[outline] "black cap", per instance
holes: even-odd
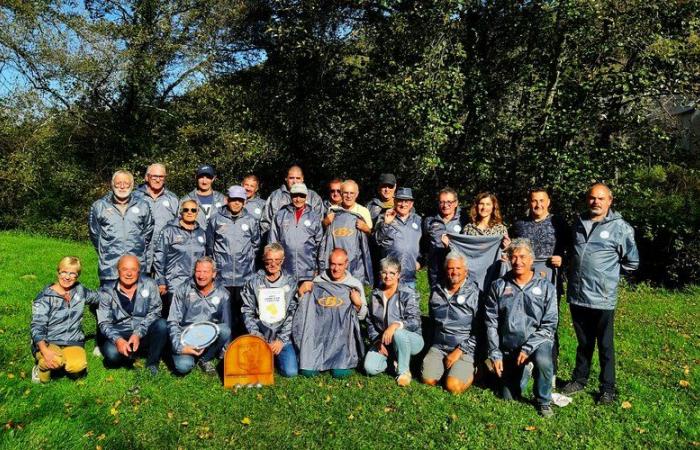
[[[389,185],[394,186],[397,184],[397,180],[394,174],[388,173],[384,173],[379,176],[379,185]]]
[[[209,164],[205,164],[198,167],[196,174],[197,177],[204,176],[208,176],[212,178],[214,178],[216,175],[214,168],[210,165]]]

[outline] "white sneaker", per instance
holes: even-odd
[[[39,375],[39,369],[38,365],[34,365],[31,374],[31,379],[32,383],[39,384],[41,383]]]
[[[102,358],[103,355],[102,354],[100,350],[99,346],[95,346],[93,351],[92,354],[95,357]]]

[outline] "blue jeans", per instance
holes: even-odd
[[[217,340],[207,348],[200,357],[196,357],[192,355],[180,354],[173,354],[173,362],[175,372],[180,375],[184,375],[190,372],[193,368],[198,359],[204,362],[213,360],[217,357],[225,345],[229,343],[231,339],[231,330],[226,324],[218,324],[219,330],[219,334]]]
[[[294,348],[293,344],[289,343],[284,345],[281,351],[275,358],[278,371],[282,377],[295,377],[299,371],[297,354]]]
[[[154,321],[149,327],[145,336],[141,337],[139,348],[136,354],[146,354],[146,366],[158,366],[162,351],[168,339],[168,333],[166,321],[161,318]],[[104,357],[104,362],[107,367],[115,367],[132,364],[136,356],[134,353],[127,357],[118,352],[115,344],[111,340],[105,339],[100,346],[101,353]],[[122,338],[128,340],[134,331],[128,331],[120,334]]]
[[[553,342],[546,342],[541,345],[531,354],[526,362],[519,366],[516,363],[519,351],[513,353],[509,355],[504,355],[503,363],[504,367],[503,374],[500,379],[501,385],[501,394],[504,399],[509,400],[521,398],[529,380],[529,375],[525,367],[529,361],[534,365],[533,372],[534,384],[533,391],[535,399],[538,405],[549,405],[551,401],[553,367],[552,352]]]
[[[422,336],[420,334],[403,329],[398,329],[394,334],[392,342],[390,355],[394,357],[397,361],[397,376],[409,371],[411,355],[417,354],[423,349],[424,343]],[[367,354],[364,361],[364,369],[368,375],[376,375],[385,371],[388,364],[387,357],[375,350],[370,350]]]

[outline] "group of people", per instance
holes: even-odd
[[[401,387],[412,383],[411,356],[422,354],[421,379],[428,385],[442,384],[451,393],[461,393],[484,374],[494,377],[502,398],[519,400],[532,375],[535,405],[542,416],[549,416],[558,355],[557,329],[565,266],[569,266],[567,297],[578,342],[573,378],[560,391],[569,395],[586,388],[596,341],[601,365],[599,403],[608,404],[615,400],[614,315],[620,273],[634,271],[639,263],[632,227],[611,209],[613,194],[605,184],[593,184],[586,193],[588,208],[570,228],[561,217],[550,213],[550,196],[544,188],[529,192],[529,212],[509,229],[504,225],[496,195],[479,192],[470,208],[462,212],[457,192],[447,187],[437,193],[437,214],[424,219],[415,211],[412,188],[398,185],[394,174],[380,174],[377,196],[364,206],[358,203],[359,187],[355,180],[330,180],[326,199],[307,187],[300,166],[289,167],[284,183],[265,200],[258,197],[259,179],[251,174],[222,194],[212,188],[217,175],[211,165],[201,165],[196,172],[196,189],[180,199],[165,187],[166,167],[155,163],[147,168],[144,183],[135,188],[133,174],[119,170],[112,176],[111,191],[91,206],[88,231],[98,256],[99,291],[80,285],[81,261],[65,256],[58,264],[56,282],[48,286],[34,299],[31,325],[32,351],[37,361],[31,376],[35,382],[47,382],[57,370],[76,376],[85,372],[87,363],[81,322],[86,303],[97,314],[96,355],[103,355],[106,367],[131,366],[138,355],[146,356],[146,370],[157,375],[162,354],[170,353],[173,371],[183,376],[197,365],[206,373],[216,373],[216,365],[234,336],[254,334],[268,342],[281,376],[315,376],[327,370],[335,377],[346,377],[359,366],[370,376],[390,370]],[[181,337],[186,327],[203,321],[218,324],[217,340],[204,348],[191,347]],[[429,320],[423,324],[415,273],[426,265],[430,287]]]

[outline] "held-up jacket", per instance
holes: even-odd
[[[191,280],[193,275],[195,262],[206,253],[206,233],[196,222],[194,230],[187,230],[179,224],[178,218],[165,226],[155,247],[153,268],[158,285],[166,285],[169,292],[174,292],[176,288],[182,284]]]
[[[373,289],[369,305],[369,314],[367,318],[367,330],[369,338],[373,342],[377,341],[388,327],[395,322],[399,322],[403,324],[403,329],[420,334],[422,333],[420,308],[419,307],[419,296],[416,291],[406,286],[400,285],[391,298],[387,300],[386,307],[383,302],[383,291],[380,289]]]
[[[97,313],[98,324],[101,331],[108,339],[115,343],[124,334],[134,334],[142,338],[146,335],[151,324],[161,316],[162,303],[158,288],[154,280],[145,276],[141,276],[138,281],[135,295],[132,301],[134,305],[132,314],[127,313],[122,307],[117,293],[118,285],[118,280],[111,281],[103,286],[100,291],[100,301]]]
[[[363,220],[359,214],[340,208],[331,209],[335,216],[333,222],[326,228],[321,245],[319,260],[320,270],[325,270],[328,266],[328,259],[334,248],[341,248],[347,251],[348,258],[348,271],[357,279],[367,285],[372,285],[374,281],[373,276],[372,260],[370,252],[368,235],[356,228],[357,220]]]
[[[384,222],[384,216],[380,217],[375,228],[374,235],[376,241],[381,251],[381,257],[392,256],[398,259],[401,264],[401,282],[415,282],[416,278],[416,264],[420,256],[420,240],[422,235],[421,228],[421,218],[416,213],[411,212],[405,221],[396,216],[392,222],[388,225]]]
[[[217,278],[225,287],[239,287],[243,286],[248,277],[254,273],[255,258],[260,244],[260,234],[258,221],[243,208],[237,217],[233,216],[228,208],[224,207],[217,211],[210,219],[207,230],[207,254],[215,260],[217,267]]]
[[[297,223],[295,213],[296,209],[293,205],[289,204],[281,208],[274,217],[274,222],[269,234],[269,243],[280,243],[283,247],[285,252],[283,269],[294,276],[298,280],[311,280],[319,273],[319,251],[323,234],[323,229],[320,216],[307,205]]]
[[[260,270],[248,280],[241,292],[242,303],[241,310],[246,329],[251,334],[263,337],[269,344],[278,338],[285,345],[291,343],[292,321],[298,304],[296,297],[296,281],[294,277],[283,271],[278,279],[274,282],[268,281],[264,270]],[[259,295],[261,290],[266,288],[280,288],[284,290],[286,304],[285,315],[283,319],[275,323],[266,323],[261,320],[259,306]]]
[[[473,279],[467,278],[458,291],[451,295],[447,292],[443,286],[439,285],[432,291],[429,303],[429,314],[435,325],[432,346],[448,353],[459,347],[467,359],[473,362],[477,343],[479,298],[480,292],[477,285]]]

